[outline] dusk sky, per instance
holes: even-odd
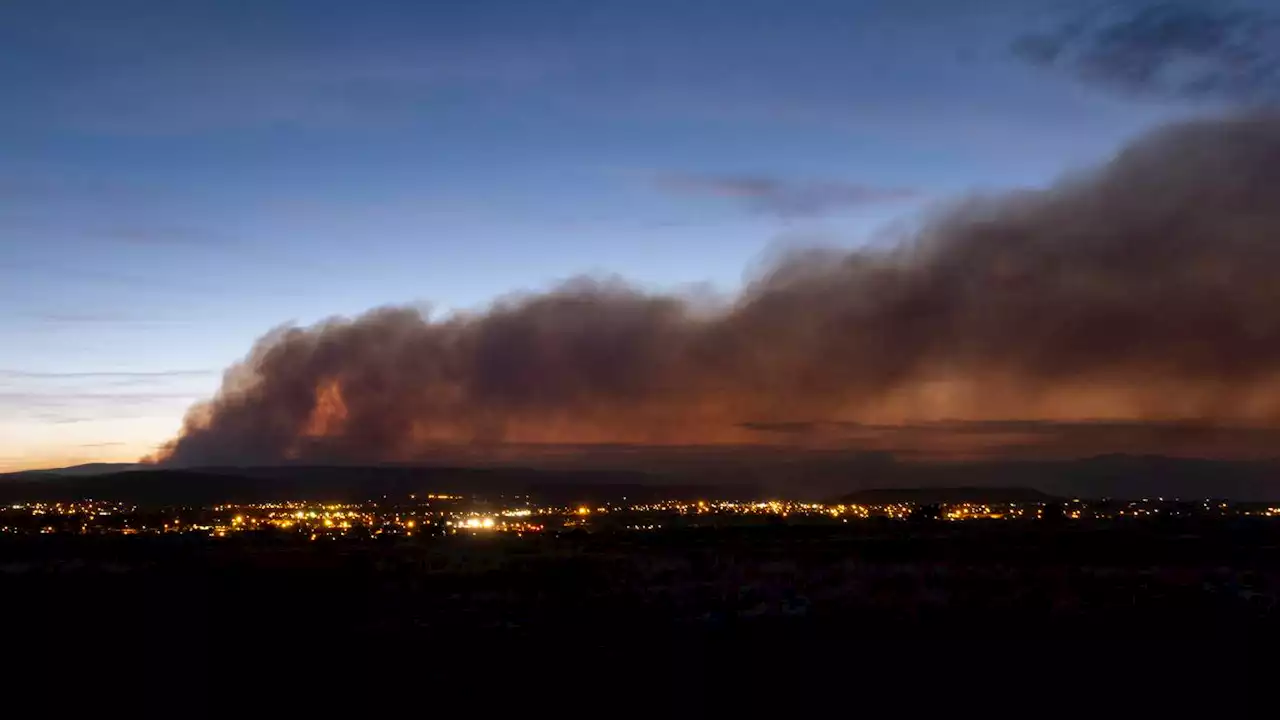
[[[439,314],[479,308],[512,291],[543,290],[576,275],[620,275],[645,288],[676,291],[704,283],[718,293],[734,294],[757,265],[785,246],[872,244],[933,205],[968,193],[1043,187],[1065,173],[1103,162],[1125,142],[1160,123],[1219,111],[1231,98],[1123,92],[1016,51],[1018,39],[1055,28],[1081,2],[986,2],[981,9],[945,0],[729,0],[389,2],[271,1],[6,0],[0,11],[0,471],[99,460],[133,460],[173,437],[189,404],[216,392],[224,369],[244,356],[257,337],[286,322],[304,325],[389,304],[429,304]]]

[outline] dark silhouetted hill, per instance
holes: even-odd
[[[91,476],[117,473],[147,467],[136,463],[88,463],[79,465],[56,468],[20,471],[6,474],[0,474],[0,479],[36,479],[67,476]]]
[[[522,466],[282,466],[241,468],[137,469],[103,474],[49,471],[0,476],[0,502],[94,498],[153,504],[189,504],[291,500],[360,501],[403,497],[418,493],[497,495],[533,495],[543,502],[590,502],[627,500],[773,497],[827,499],[866,491],[908,493],[891,497],[912,498],[943,495],[996,503],[1004,496],[1041,502],[1043,495],[1064,498],[1226,498],[1241,501],[1280,501],[1280,461],[1228,461],[1147,456],[1112,455],[1081,459],[938,463],[884,460],[868,461],[864,455],[828,453],[803,454],[732,453],[717,450],[700,457],[691,452],[674,460],[657,462],[640,453],[629,464],[616,457],[596,468],[584,462]]]
[[[929,504],[950,503],[1020,503],[1051,502],[1059,498],[1032,488],[1016,487],[937,487],[933,488],[877,488],[859,491],[838,498],[838,502],[867,505],[901,503]]]
[[[215,468],[181,470],[156,468],[90,476],[44,473],[36,477],[23,476],[0,478],[0,502],[52,501],[85,498],[149,505],[199,505],[304,500],[342,502],[361,502],[386,498],[402,500],[414,495],[433,493],[496,496],[528,495],[542,502],[602,502],[624,498],[638,502],[671,498],[693,499],[709,497],[759,497],[755,488],[727,484],[714,486],[673,482],[668,479],[635,472],[543,470],[527,468],[349,467],[283,467]]]
[[[1152,497],[1181,498],[1226,498],[1242,501],[1267,501],[1280,499],[1280,461],[1231,461],[1153,456],[1108,455],[1081,459],[1059,460],[997,461],[956,463],[899,462],[871,471],[851,475],[846,490],[866,490],[908,488],[930,489],[967,488],[1028,488],[1058,497],[1137,499]]]

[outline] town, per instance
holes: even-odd
[[[963,502],[927,504],[906,501],[874,504],[784,501],[676,500],[630,504],[625,501],[585,504],[542,504],[526,496],[485,497],[444,494],[411,495],[399,501],[380,500],[360,503],[280,502],[154,508],[113,501],[85,501],[14,503],[0,508],[0,534],[150,535],[169,534],[202,535],[214,538],[251,534],[272,534],[311,540],[433,537],[502,534],[519,536],[536,533],[646,531],[681,528],[709,528],[773,524],[827,526],[878,521],[991,522],[1141,520],[1188,518],[1280,518],[1280,504],[1237,503],[1214,499],[1149,498],[1131,501],[1070,499],[1057,502]]]

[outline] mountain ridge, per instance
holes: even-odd
[[[62,468],[0,475],[0,501],[72,499],[89,496],[133,502],[217,502],[296,499],[361,500],[421,492],[523,494],[532,489],[556,488],[556,497],[606,497],[610,488],[647,496],[679,489],[709,495],[823,499],[871,491],[976,488],[988,494],[1015,487],[1053,497],[1138,499],[1146,497],[1225,498],[1246,501],[1280,500],[1280,461],[1236,461],[1144,455],[1107,455],[1067,460],[1022,460],[933,463],[857,455],[798,454],[787,456],[712,454],[700,459],[692,455],[682,462],[650,463],[638,456],[633,463],[579,463],[451,465],[384,464],[378,465],[297,465],[183,468],[136,464],[118,472],[105,466]]]

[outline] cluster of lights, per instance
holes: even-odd
[[[1027,509],[1012,503],[992,506],[987,504],[967,503],[948,505],[943,517],[950,520],[998,519],[1011,519],[1025,517]],[[1039,512],[1039,507],[1035,510]]]
[[[460,516],[456,519],[446,521],[446,527],[453,533],[514,533],[518,535],[540,532],[545,529],[545,525],[525,520],[533,512],[525,510],[504,511],[497,517],[490,515],[469,514]]]
[[[145,534],[198,533],[223,538],[237,533],[274,529],[303,534],[313,539],[340,537],[355,531],[371,535],[411,536],[434,527],[448,534],[535,533],[550,528],[591,528],[608,524],[609,515],[623,515],[623,523],[609,526],[631,530],[653,530],[662,528],[661,516],[763,516],[830,519],[846,522],[869,518],[908,519],[918,508],[912,503],[869,504],[796,502],[780,500],[738,501],[705,500],[593,505],[538,506],[518,497],[509,507],[455,503],[442,507],[427,500],[462,501],[461,496],[430,494],[416,504],[386,508],[373,504],[326,504],[295,502],[248,504],[223,504],[210,507],[140,513],[137,507],[120,503],[88,500],[62,503],[20,503],[0,507],[0,532],[19,533]],[[1062,517],[1069,519],[1157,518],[1194,512],[1215,515],[1245,515],[1280,518],[1280,507],[1236,507],[1216,500],[1169,505],[1161,497],[1141,501],[1097,504],[1073,500],[1064,504]],[[1003,520],[1043,517],[1044,506],[1039,503],[952,503],[939,506],[939,517],[948,521]]]
[[[60,502],[50,503],[39,502],[31,503],[18,503],[9,505],[7,510],[26,512],[32,515],[64,515],[68,516],[77,515],[106,516],[136,512],[136,506],[115,502],[84,500],[84,501],[64,503]]]

